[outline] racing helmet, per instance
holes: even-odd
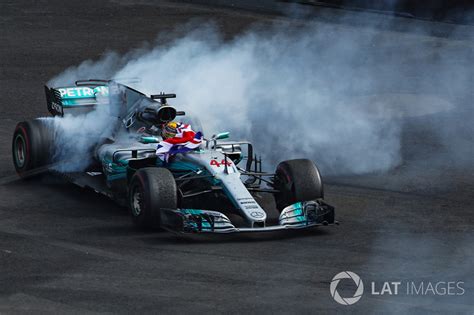
[[[177,122],[172,121],[163,125],[162,129],[161,134],[164,140],[165,139],[172,138],[176,136],[177,132],[178,124]]]

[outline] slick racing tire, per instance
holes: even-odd
[[[13,135],[12,144],[12,151],[13,161],[16,171],[21,178],[32,177],[37,169],[41,174],[40,168],[49,164],[52,160],[52,154],[54,134],[51,123],[48,119],[36,119],[34,120],[21,122],[17,124]]]
[[[275,195],[276,206],[280,211],[284,208],[294,203],[324,198],[323,185],[319,171],[316,166],[311,160],[305,159],[295,159],[281,162],[276,169],[274,186],[280,192]]]
[[[160,215],[161,209],[177,209],[177,189],[175,180],[171,172],[164,168],[148,167],[140,169],[132,176],[129,187],[129,195],[128,199],[129,207],[133,223],[139,228],[145,229],[154,228],[160,228]]]

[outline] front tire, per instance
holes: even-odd
[[[175,180],[170,171],[164,168],[149,167],[140,169],[132,176],[129,187],[129,207],[133,223],[139,228],[157,228],[161,226],[160,213],[163,209],[177,209],[177,189]]]
[[[311,160],[305,159],[295,159],[281,162],[277,167],[275,174],[275,180],[274,187],[281,192],[275,194],[275,199],[277,207],[280,211],[286,207],[297,202],[314,200],[324,198],[323,183],[319,171],[316,166]]]
[[[13,134],[12,145],[12,155],[15,168],[20,177],[24,178],[30,176],[32,170],[45,166],[52,162],[52,154],[54,134],[52,127],[47,119],[34,119],[36,120],[27,121],[18,123]]]

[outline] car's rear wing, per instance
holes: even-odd
[[[101,104],[108,104],[109,100],[108,96],[109,92],[109,89],[106,82],[96,83],[92,84],[88,81],[88,85],[83,85],[78,81],[75,86],[61,87],[51,88],[45,85],[45,91],[48,110],[53,116],[63,116],[65,112],[70,109],[82,109],[81,112],[89,109]]]
[[[45,86],[45,91],[48,110],[53,116],[64,116],[65,112],[69,110],[71,114],[80,114],[89,111],[97,106],[108,105],[114,104],[114,106],[109,106],[110,114],[117,117],[123,121],[127,128],[132,125],[137,118],[137,112],[153,116],[152,118],[163,123],[172,120],[178,115],[185,115],[184,111],[176,111],[175,107],[167,105],[167,99],[176,97],[176,94],[169,94],[161,93],[148,96],[143,93],[123,84],[118,83],[113,80],[107,80],[90,79],[76,81],[74,86],[54,87]]]

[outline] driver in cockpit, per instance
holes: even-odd
[[[201,132],[194,132],[189,124],[180,123],[180,122],[171,121],[163,125],[161,129],[161,135],[164,140],[159,142],[156,152],[157,156],[163,161],[168,162],[170,156],[179,153],[184,153],[196,149],[201,145],[203,137]]]

